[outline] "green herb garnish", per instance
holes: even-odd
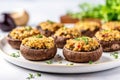
[[[18,52],[17,53],[13,53],[9,55],[16,58],[20,57],[20,53]]]
[[[35,74],[29,73],[29,76],[25,79],[30,79],[28,80],[33,79],[36,77],[40,77],[41,75],[41,73],[37,73]]]
[[[93,64],[93,61],[89,61],[89,64]]]
[[[49,22],[51,24],[55,23],[54,22],[50,20],[47,20],[47,22]]]
[[[30,26],[26,26],[25,29],[25,30],[30,31],[32,28]]]
[[[110,30],[103,30],[104,32],[108,32]]]
[[[70,63],[70,65],[74,65],[74,63]]]
[[[88,38],[83,36],[81,37],[73,39],[77,41],[83,40],[87,45],[88,43]]]
[[[62,27],[63,30],[67,29],[67,27]]]
[[[79,38],[83,40],[84,40],[85,43],[88,44],[88,38],[83,36],[84,37]]]
[[[39,77],[41,76],[41,73],[36,73],[36,76]]]
[[[25,79],[31,79],[35,78],[33,74],[31,73],[29,73],[29,76]]]
[[[47,64],[52,64],[54,62],[51,60],[46,61]]]
[[[70,66],[74,65],[74,63],[68,63],[65,65]]]
[[[42,36],[44,35],[38,35],[35,37],[40,38],[44,37]]]
[[[115,53],[111,53],[110,56],[112,56],[116,59],[120,58],[119,57],[118,52],[113,52]]]
[[[80,38],[76,38],[73,40],[80,41]]]

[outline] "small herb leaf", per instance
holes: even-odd
[[[88,38],[83,36],[82,38],[81,36],[82,41],[83,39],[85,43],[88,44]]]
[[[41,73],[37,73],[35,74],[29,73],[29,76],[25,79],[30,79],[28,80],[33,79],[37,77],[40,77],[41,75]]]
[[[112,56],[116,59],[120,58],[119,57],[118,52],[113,52],[115,53],[111,53],[110,56]]]
[[[45,62],[48,64],[52,64],[53,63],[52,60],[49,60]]]
[[[76,38],[73,40],[80,41],[80,38]]]
[[[41,76],[41,73],[36,73],[36,76],[39,77]]]
[[[93,61],[89,61],[89,64],[93,64]]]
[[[50,20],[47,20],[47,22],[49,22],[51,24],[55,23],[54,22]]]
[[[68,63],[65,65],[70,66],[74,65],[74,63]]]
[[[42,38],[44,36],[40,35],[35,36],[38,38]]]
[[[26,26],[25,29],[25,30],[30,31],[32,28],[30,26]]]
[[[20,53],[18,52],[19,53],[13,53],[9,55],[16,58],[20,57]]]

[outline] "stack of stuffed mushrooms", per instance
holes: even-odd
[[[76,23],[75,23],[74,27],[71,28],[65,27],[65,25],[61,23],[57,23],[49,20],[48,21],[42,22],[35,28],[33,28],[29,26],[22,27],[18,27],[14,29],[8,34],[7,38],[8,42],[12,47],[16,49],[20,49],[21,53],[23,56],[25,58],[29,60],[41,60],[47,60],[52,58],[56,55],[57,51],[57,48],[63,49],[63,54],[66,60],[73,62],[82,63],[91,61],[95,61],[99,60],[102,55],[103,51],[106,52],[116,51],[120,50],[120,22],[116,21],[112,22],[109,22],[102,24],[100,22],[94,21],[79,21]]]

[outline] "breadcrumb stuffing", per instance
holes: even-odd
[[[80,21],[76,23],[74,27],[75,28],[78,30],[82,30],[80,31],[87,30],[93,31],[97,28],[101,28],[101,26],[98,22],[92,21]]]
[[[120,21],[111,21],[113,22],[108,22],[102,25],[102,29],[109,30],[119,30],[120,32]]]
[[[108,41],[119,40],[120,40],[120,32],[116,30],[100,30],[102,31],[98,31],[95,35],[98,40]]]
[[[96,49],[100,46],[99,42],[94,38],[84,37],[80,37],[78,38],[67,40],[67,42],[65,46],[67,49],[80,52],[83,51],[87,51],[85,52],[89,51],[92,51]]]
[[[19,27],[12,30],[9,35],[11,36],[9,37],[12,37],[14,39],[23,40],[25,38],[35,35],[40,34],[40,31],[34,28],[32,28],[28,26],[24,27]]]
[[[22,41],[22,45],[24,45],[34,49],[49,49],[54,47],[54,41],[52,37],[48,37],[48,38],[42,35],[42,37],[39,37],[39,35],[35,36],[32,37],[26,38],[23,40]]]
[[[65,27],[61,28],[57,31],[55,32],[54,36],[62,36],[68,38],[74,38],[82,36],[81,35],[81,33],[75,29],[73,28],[68,28]]]
[[[65,25],[61,24],[63,23],[58,23],[54,22],[47,20],[49,21],[43,22],[42,22],[38,25],[44,30],[48,30],[52,32],[54,32]]]

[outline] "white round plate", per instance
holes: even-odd
[[[62,49],[58,49],[57,54],[54,59],[52,59],[48,61],[48,60],[46,61],[30,61],[23,58],[21,54],[20,57],[17,58],[10,56],[12,53],[19,53],[17,52],[21,53],[20,52],[19,50],[16,50],[12,48],[11,47],[7,42],[5,38],[1,40],[0,43],[0,51],[2,52],[0,52],[7,61],[9,61],[9,62],[22,67],[33,70],[41,71],[45,72],[58,73],[84,73],[93,72],[105,70],[113,68],[120,66],[120,60],[119,56],[120,56],[118,53],[118,59],[114,59],[116,58],[112,55],[109,55],[114,53],[103,53],[102,58],[101,56],[100,60],[97,61],[92,63],[93,64],[87,63],[75,63],[69,62],[65,60],[62,54]],[[46,64],[48,63],[45,63],[50,61],[52,61],[52,64]],[[58,58],[61,56],[63,58]],[[119,51],[118,52],[119,54]]]

